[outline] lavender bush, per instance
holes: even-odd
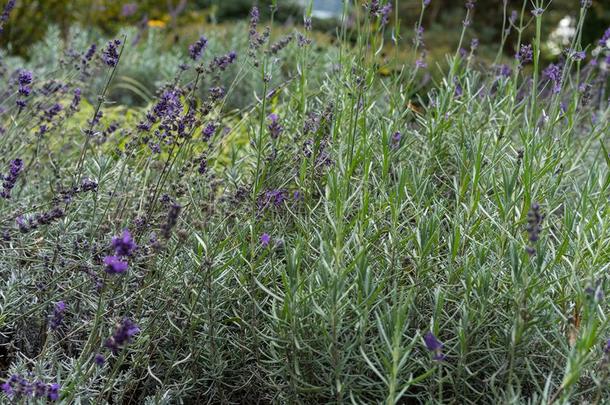
[[[132,31],[111,39],[74,37],[67,43],[49,40],[37,48],[55,56],[24,62],[3,56],[0,86],[0,182],[0,374],[2,403],[569,403],[604,403],[609,399],[610,333],[607,316],[610,261],[610,179],[608,83],[610,44],[606,35],[589,48],[579,40],[590,2],[583,2],[576,34],[565,54],[551,66],[540,66],[541,30],[548,2],[524,2],[513,16],[507,5],[505,26],[519,33],[513,59],[499,57],[491,67],[476,57],[479,41],[467,36],[477,2],[465,1],[463,33],[457,50],[447,57],[446,78],[428,88],[421,85],[429,71],[422,18],[411,35],[398,29],[395,3],[371,0],[359,13],[357,26],[343,18],[339,43],[320,52],[314,45],[309,14],[302,30],[278,37],[253,8],[248,28],[227,48],[213,33],[201,33],[190,47],[168,55],[153,54],[154,40],[134,47]],[[116,107],[116,89],[139,60],[155,78],[145,86],[131,82],[143,95],[144,107]],[[377,74],[384,39],[413,35],[413,64],[391,57],[385,63],[401,67],[388,78]],[[530,23],[537,31],[531,43],[522,42],[521,34]],[[346,41],[352,30],[358,34],[355,44]],[[431,1],[422,1],[422,16]]]

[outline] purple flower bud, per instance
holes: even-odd
[[[117,354],[121,348],[132,341],[133,337],[139,333],[140,329],[138,325],[128,318],[124,318],[120,324],[118,324],[112,336],[107,339],[104,345],[107,348],[111,350],[113,354]]]
[[[3,189],[0,193],[0,197],[7,199],[10,199],[11,191],[14,187],[19,175],[23,169],[24,165],[23,161],[20,159],[13,159],[10,164],[9,173],[3,177],[3,184],[2,182]]]
[[[577,51],[572,54],[572,58],[576,61],[581,61],[585,59],[586,57],[586,52],[584,51]]]
[[[55,304],[54,308],[53,315],[50,322],[50,328],[53,330],[57,330],[63,321],[63,315],[65,311],[66,307],[66,305],[64,301],[60,301]]]
[[[123,5],[121,13],[122,18],[123,17],[129,17],[133,15],[137,12],[138,6],[136,3],[130,3]]]
[[[402,137],[402,134],[398,131],[394,133],[391,138],[391,148],[394,149],[398,148],[400,146],[400,142]]]
[[[118,48],[121,44],[121,40],[116,39],[115,40],[109,41],[106,47],[102,52],[102,58],[105,64],[110,67],[116,67],[119,61],[119,53]]]
[[[60,385],[56,383],[52,383],[54,384],[50,384],[47,388],[47,398],[51,401],[55,401],[59,399],[59,393]]]
[[[272,138],[276,139],[280,136],[283,131],[283,127],[279,122],[279,117],[275,114],[272,113],[267,117],[270,122],[268,126],[269,131]]]
[[[112,246],[115,251],[115,255],[123,257],[124,256],[131,256],[137,247],[136,243],[132,238],[129,230],[125,229],[121,236],[116,236],[112,238]]]
[[[260,240],[261,246],[266,247],[269,245],[270,241],[270,235],[266,233],[264,233],[260,236]]]
[[[533,51],[531,43],[526,45],[521,45],[521,49],[517,52],[516,57],[520,64],[520,66],[522,66],[532,61],[533,59]]]
[[[10,14],[15,6],[16,2],[16,0],[9,0],[6,4],[1,15],[0,16],[0,33],[1,35],[4,29],[4,25],[8,20],[10,16]]]
[[[425,345],[427,350],[434,353],[433,360],[440,361],[444,360],[445,356],[442,352],[443,345],[432,332],[427,332],[423,337]]]
[[[192,60],[197,61],[201,56],[203,52],[207,46],[208,41],[206,37],[205,36],[201,36],[195,43],[189,46],[189,54]]]
[[[126,271],[128,267],[128,263],[117,256],[107,256],[104,258],[105,270],[108,274],[120,274]]]
[[[94,357],[94,362],[99,366],[103,366],[105,362],[105,359],[103,355],[99,353],[97,353]]]
[[[96,44],[92,44],[88,49],[83,58],[83,63],[85,64],[88,62],[90,62],[94,55],[97,49],[97,48]]]

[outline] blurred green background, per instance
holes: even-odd
[[[272,0],[71,0],[18,0],[18,4],[9,21],[1,43],[10,53],[24,56],[29,54],[31,44],[43,39],[49,26],[56,25],[65,36],[74,23],[92,29],[98,29],[106,35],[111,35],[126,25],[140,26],[143,30],[152,27],[168,30],[171,38],[175,41],[181,40],[180,34],[199,31],[203,24],[231,24],[237,19],[245,19],[252,5],[258,5],[264,18],[268,13]],[[455,45],[456,37],[453,32],[459,32],[464,14],[464,0],[432,0],[424,19],[428,44],[450,48]],[[478,37],[483,45],[498,44],[501,35],[503,6],[504,0],[478,0],[472,25],[468,30],[469,37]],[[610,0],[594,0],[584,30],[584,43],[593,43],[610,24]],[[557,27],[559,21],[567,16],[578,17],[579,0],[552,0],[544,17],[544,28],[546,37]],[[302,22],[303,4],[308,4],[308,0],[278,0],[277,22],[289,24]],[[400,21],[404,32],[411,29],[419,16],[422,0],[392,0],[393,5],[398,4]],[[314,0],[314,8],[320,10],[341,10],[343,0]],[[336,21],[325,19],[316,21],[315,28],[332,36],[336,30]],[[520,10],[523,2],[515,0],[507,0],[509,10]],[[406,47],[411,41],[410,32],[402,37]],[[527,1],[527,8],[531,9],[531,2]],[[351,13],[358,11],[352,6]],[[528,29],[525,36],[531,35]],[[7,1],[0,1],[1,6]]]

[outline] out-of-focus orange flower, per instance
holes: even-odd
[[[148,21],[147,25],[151,28],[165,28],[167,23],[161,20],[152,19]]]

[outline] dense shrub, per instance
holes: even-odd
[[[541,37],[514,45],[519,57],[487,66],[477,56],[477,42],[462,42],[447,58],[446,77],[427,90],[422,84],[429,73],[425,36],[417,29],[412,63],[403,63],[394,52],[379,62],[386,21],[392,16],[387,2],[370,2],[353,46],[343,41],[318,52],[309,30],[274,39],[253,9],[250,23],[229,47],[220,34],[201,36],[190,47],[166,54],[155,53],[161,38],[150,35],[134,48],[132,31],[111,40],[68,33],[66,42],[50,38],[33,49],[31,61],[3,57],[0,106],[0,173],[0,373],[3,402],[122,403],[531,403],[606,402],[610,353],[607,292],[610,257],[610,179],[608,82],[610,31],[587,50],[576,36],[564,58],[544,67],[539,60]],[[137,109],[116,104],[144,90]],[[139,73],[135,92],[120,85]],[[531,23],[541,28],[546,13],[536,11]],[[587,4],[583,2],[579,31],[586,20]],[[382,75],[379,64],[399,67]],[[344,40],[351,29],[343,25],[338,36]],[[465,21],[475,5],[469,0]]]

